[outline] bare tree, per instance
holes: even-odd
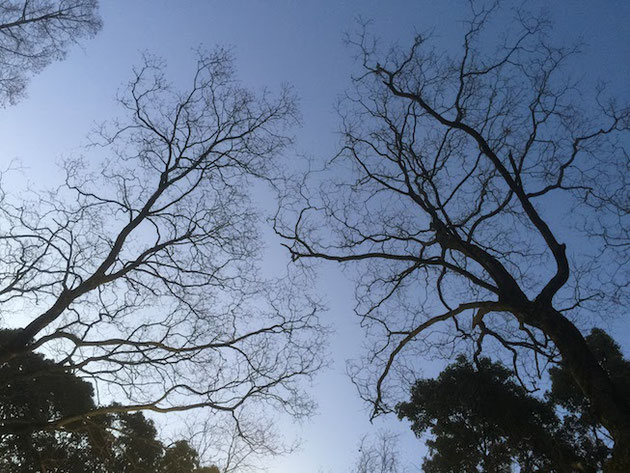
[[[20,1],[1,1],[0,6],[0,104],[14,103],[22,96],[31,74],[38,72],[53,61],[64,57],[70,45],[82,37],[94,35],[100,28],[101,23],[97,13],[97,0],[22,0]]]
[[[200,56],[190,88],[180,93],[166,81],[161,62],[150,57],[135,71],[127,93],[120,100],[127,117],[102,127],[90,149],[90,158],[67,161],[65,183],[53,192],[42,192],[29,199],[2,194],[0,247],[3,263],[0,272],[0,298],[6,323],[22,327],[0,347],[0,363],[9,363],[37,349],[56,359],[58,368],[93,381],[102,406],[115,399],[120,405],[104,407],[69,418],[52,418],[44,423],[34,423],[27,418],[0,419],[0,435],[27,430],[63,428],[83,419],[111,412],[146,410],[163,413],[201,408],[233,418],[240,435],[248,435],[241,417],[254,408],[257,417],[264,416],[263,404],[301,417],[313,407],[300,388],[299,379],[311,375],[320,365],[320,333],[316,314],[317,304],[305,297],[302,290],[284,280],[270,281],[258,277],[260,239],[256,227],[259,210],[249,202],[248,192],[254,179],[270,177],[275,157],[290,142],[284,133],[295,120],[296,110],[291,91],[252,93],[237,84],[229,51],[220,50]]]
[[[600,90],[590,102],[563,67],[579,49],[548,44],[549,21],[519,12],[506,34],[491,36],[496,4],[485,8],[473,2],[461,52],[456,56],[434,50],[428,37],[417,36],[408,50],[396,48],[383,55],[365,30],[349,40],[358,50],[364,69],[342,106],[344,147],[322,173],[312,173],[286,197],[276,220],[276,231],[285,238],[293,260],[331,260],[361,268],[357,289],[357,313],[375,343],[363,365],[352,371],[361,396],[373,405],[373,415],[390,411],[397,400],[393,389],[403,373],[417,362],[417,354],[451,356],[464,340],[476,358],[484,348],[499,347],[513,359],[515,372],[530,386],[524,367],[541,372],[549,362],[562,361],[589,399],[593,412],[614,438],[618,472],[630,469],[630,406],[586,345],[579,328],[584,307],[594,300],[600,309],[615,299],[607,287],[606,258],[589,273],[580,254],[580,239],[569,235],[557,213],[571,208],[576,219],[584,210],[591,221],[610,225],[611,219],[598,211],[627,205],[627,192],[610,177],[622,171],[626,183],[628,156],[624,148],[630,129],[630,108],[607,99]],[[566,238],[578,248],[575,253],[567,253]],[[607,241],[588,240],[605,250]]]
[[[382,431],[374,438],[366,436],[362,438],[359,447],[359,455],[355,466],[353,470],[354,473],[397,473],[401,471],[398,458],[399,454],[397,450],[397,437],[390,432]]]
[[[251,434],[244,438],[230,419],[217,419],[214,417],[205,419],[201,424],[197,419],[193,418],[183,421],[187,426],[187,430],[179,434],[177,438],[187,438],[204,459],[217,467],[220,473],[243,473],[261,471],[265,470],[265,459],[271,456],[286,455],[295,450],[297,444],[287,444],[286,440],[282,439],[272,420],[262,424],[258,419],[249,419],[245,421],[255,423],[255,429],[245,429]]]

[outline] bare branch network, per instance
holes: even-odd
[[[96,0],[25,0],[23,1],[4,1],[0,3],[0,105],[13,104],[24,95],[24,90],[32,73],[36,73],[55,60],[61,59],[65,56],[68,46],[87,36],[92,36],[101,28],[101,21],[98,15]]]
[[[161,62],[150,57],[135,71],[126,94],[120,100],[128,118],[101,128],[87,157],[66,162],[66,184],[27,201],[2,194],[0,247],[3,263],[0,273],[0,304],[19,321],[29,318],[0,348],[0,361],[7,362],[37,349],[55,357],[59,370],[70,370],[93,381],[103,402],[111,398],[127,403],[103,407],[76,417],[54,419],[42,426],[20,418],[1,419],[0,433],[46,428],[60,428],[82,418],[111,412],[141,410],[168,412],[204,408],[238,417],[249,406],[262,415],[261,402],[300,417],[310,412],[312,404],[304,395],[298,381],[320,368],[322,339],[316,313],[318,307],[299,287],[284,280],[270,281],[258,277],[260,239],[257,233],[258,210],[249,203],[248,192],[254,179],[271,177],[275,158],[289,142],[285,131],[296,119],[295,100],[288,89],[275,95],[265,91],[257,95],[241,87],[235,80],[230,53],[220,50],[200,56],[190,89],[178,93],[165,79]]]
[[[550,22],[518,12],[508,34],[491,36],[496,5],[482,8],[472,2],[461,50],[455,57],[434,49],[429,38],[419,34],[408,50],[394,48],[383,56],[365,28],[348,42],[357,49],[364,69],[340,107],[343,123],[343,148],[324,170],[287,189],[275,225],[295,261],[330,260],[359,269],[356,310],[374,345],[363,362],[350,368],[361,396],[372,405],[374,415],[390,411],[398,400],[396,387],[418,363],[419,356],[452,356],[462,340],[476,359],[484,349],[504,349],[525,385],[531,386],[525,374],[540,375],[549,361],[565,363],[620,446],[630,452],[630,408],[590,352],[575,324],[583,307],[594,300],[599,311],[622,298],[627,259],[628,202],[626,145],[630,128],[630,107],[605,98],[605,92],[596,89],[592,105],[562,68],[580,48],[551,46],[548,39]],[[557,234],[561,219],[546,209],[573,209],[575,227],[583,227],[591,238],[561,234],[576,246],[572,254]],[[601,257],[597,265],[579,252],[585,242],[598,249],[590,255]]]

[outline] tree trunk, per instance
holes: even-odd
[[[564,315],[553,309],[547,309],[536,313],[530,313],[536,321],[535,325],[549,335],[560,352],[563,362],[574,378],[576,382],[588,399],[594,415],[609,432],[614,440],[613,457],[606,469],[607,472],[624,473],[630,472],[630,400],[624,398],[619,390],[593,355],[580,331]]]

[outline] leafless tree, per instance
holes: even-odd
[[[265,459],[271,456],[286,455],[295,450],[296,445],[287,443],[286,439],[282,439],[273,421],[269,421],[261,424],[258,419],[248,419],[255,424],[254,429],[247,429],[249,435],[244,439],[236,425],[228,419],[217,419],[213,417],[205,419],[202,423],[193,418],[183,421],[187,426],[187,431],[178,434],[178,438],[187,438],[204,459],[211,464],[217,465],[221,473],[243,473],[264,471]]]
[[[390,432],[382,431],[374,438],[367,436],[363,437],[360,443],[358,459],[353,470],[354,473],[397,473],[401,471],[399,459],[399,454],[397,450],[397,437]]]
[[[101,23],[97,13],[97,0],[20,0],[22,1],[0,1],[0,104],[13,103],[22,96],[31,74],[38,72],[53,61],[64,57],[70,45],[82,37],[94,35],[100,28]]]
[[[255,418],[264,416],[263,404],[300,416],[310,412],[312,404],[303,394],[298,381],[316,371],[321,363],[320,332],[316,314],[317,304],[306,297],[301,289],[285,280],[265,281],[258,274],[260,240],[256,224],[259,212],[247,195],[255,180],[268,178],[274,169],[274,159],[290,141],[285,134],[297,115],[291,91],[255,94],[243,88],[234,78],[233,62],[228,51],[200,55],[190,88],[180,93],[166,80],[161,62],[150,57],[135,71],[127,93],[120,100],[126,116],[100,129],[86,157],[65,162],[66,182],[52,192],[41,192],[32,197],[1,195],[0,233],[0,302],[5,324],[21,328],[0,349],[0,363],[9,363],[30,352],[41,351],[58,361],[58,367],[93,381],[102,407],[72,418],[53,418],[37,425],[26,418],[0,419],[0,434],[33,429],[60,429],[87,418],[110,412],[145,410],[167,412],[204,408],[210,413],[224,413],[235,421],[240,434],[247,436],[242,416],[254,410]]]
[[[530,386],[524,367],[542,372],[547,363],[561,361],[568,367],[590,401],[594,413],[615,439],[617,469],[626,472],[630,467],[630,407],[589,350],[579,329],[584,306],[593,301],[601,308],[614,298],[607,288],[606,258],[590,272],[580,254],[581,237],[557,215],[571,208],[577,222],[580,213],[589,216],[591,235],[610,236],[607,241],[587,240],[588,245],[614,246],[612,230],[624,246],[628,230],[608,227],[615,216],[598,211],[627,208],[627,190],[617,184],[616,172],[628,178],[628,155],[624,149],[630,129],[630,109],[596,92],[590,101],[564,67],[579,48],[549,45],[550,22],[518,11],[506,34],[492,36],[496,5],[483,6],[473,2],[461,51],[455,55],[435,50],[429,37],[418,35],[409,49],[394,48],[382,55],[378,43],[364,29],[349,42],[357,48],[364,69],[341,106],[344,143],[341,151],[322,172],[312,172],[285,197],[276,220],[276,231],[285,238],[294,261],[328,260],[360,267],[356,311],[374,343],[363,366],[354,366],[353,375],[362,397],[373,405],[373,414],[390,411],[396,401],[394,386],[418,360],[417,354],[450,356],[466,342],[475,357],[485,348],[499,347],[513,359],[515,371]],[[575,253],[568,252],[564,239],[575,245]],[[627,221],[627,211],[616,214]]]

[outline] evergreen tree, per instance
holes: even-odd
[[[419,379],[412,388],[410,401],[397,405],[398,416],[411,421],[411,428],[418,437],[429,431],[433,435],[427,442],[430,451],[423,464],[426,473],[505,473],[515,471],[523,472],[602,472],[611,454],[611,440],[596,419],[587,399],[564,366],[555,367],[550,370],[552,385],[544,399],[532,395],[516,381],[513,371],[484,357],[475,365],[461,356],[435,379]],[[594,329],[586,339],[590,348],[621,392],[630,393],[630,362],[624,359],[618,345],[602,330]]]
[[[93,389],[90,383],[63,369],[60,365],[38,353],[28,352],[0,365],[0,378],[7,381],[0,386],[0,425],[12,425],[12,432],[0,435],[0,473],[36,473],[44,472],[67,473],[83,473],[87,471],[97,473],[215,473],[214,467],[201,468],[197,451],[184,440],[180,440],[167,447],[159,440],[156,425],[140,412],[120,412],[91,417],[81,416],[94,409]],[[81,419],[62,428],[46,427],[59,418],[66,418],[76,416]],[[14,336],[13,330],[0,330],[0,345]]]

